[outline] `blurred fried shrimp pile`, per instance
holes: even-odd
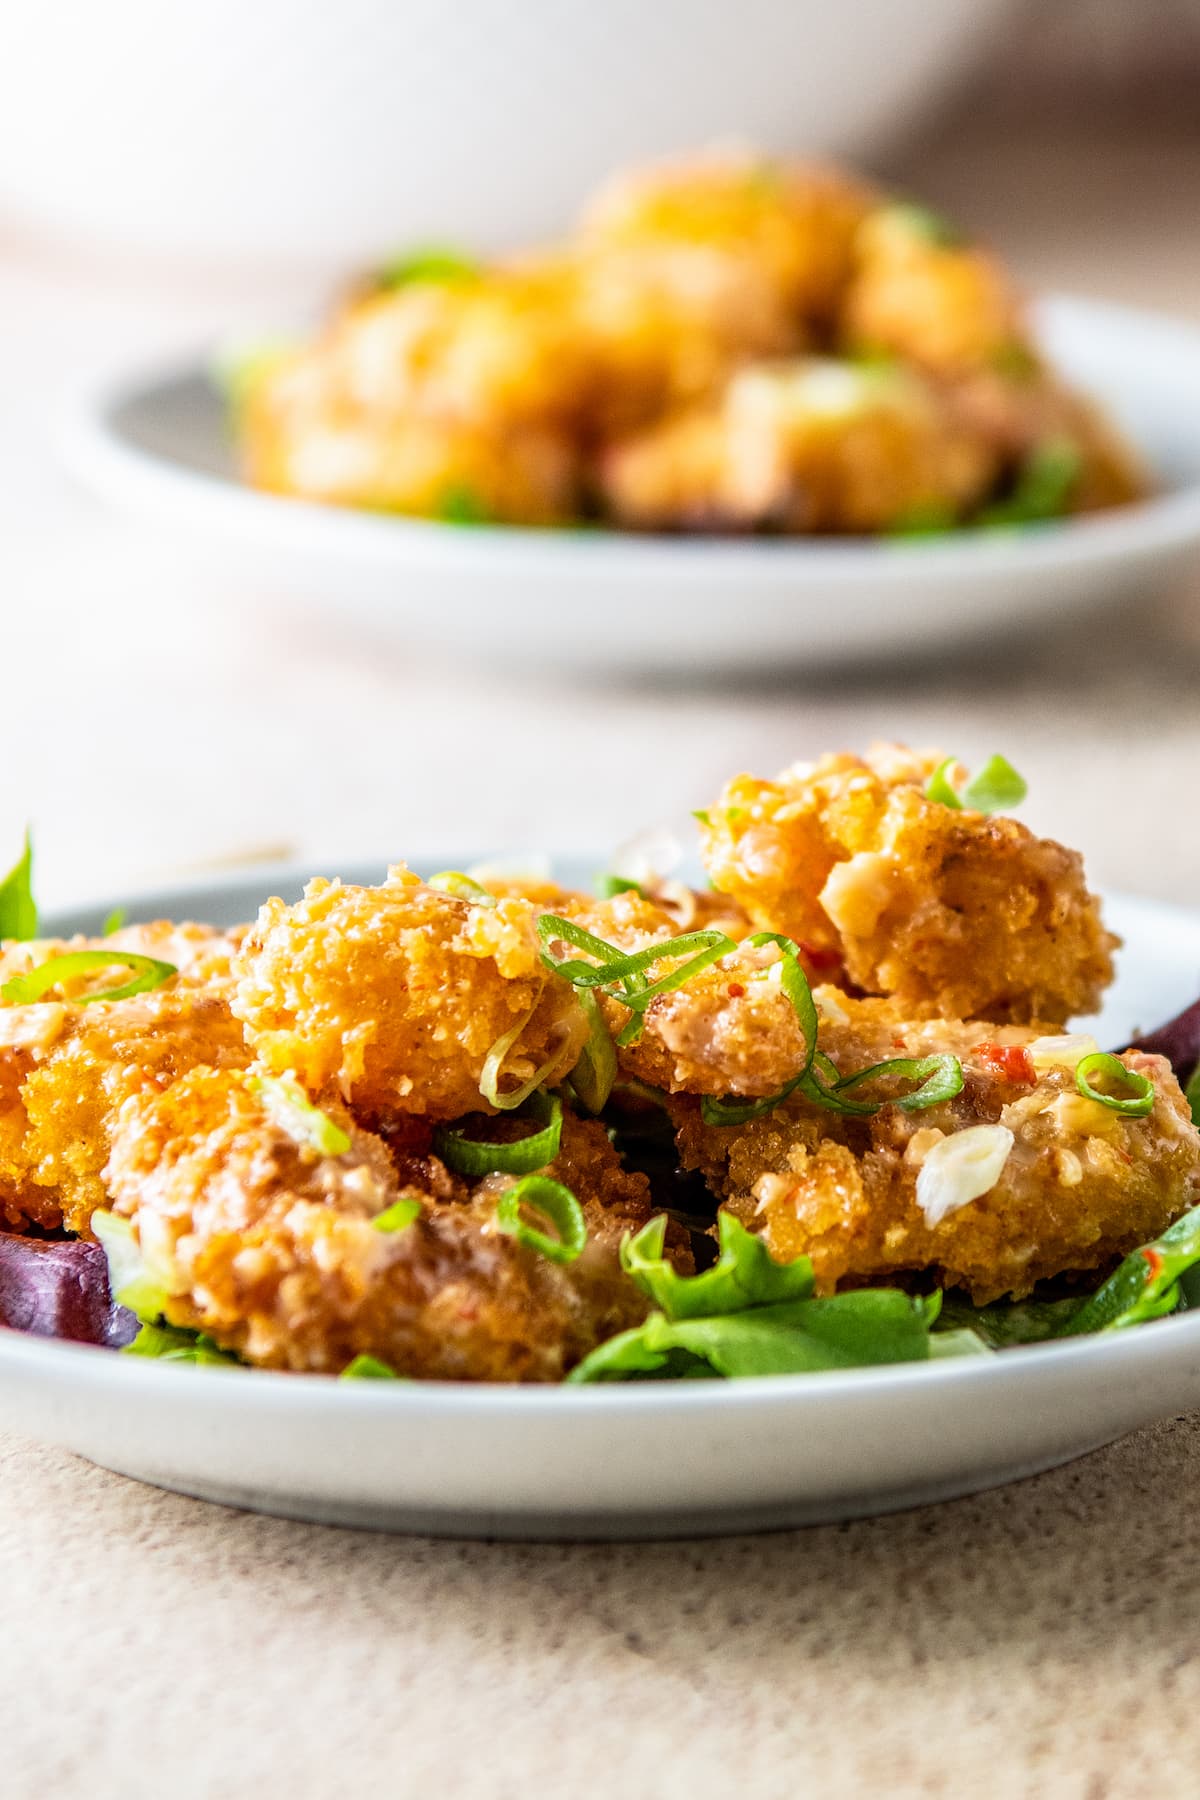
[[[552,250],[482,265],[443,250],[402,257],[345,296],[316,340],[245,364],[236,381],[236,418],[247,479],[268,491],[464,524],[597,522],[658,531],[886,533],[1043,518],[1119,504],[1145,491],[1145,474],[1112,428],[1060,382],[1038,352],[1016,287],[993,254],[963,241],[940,217],[831,170],[730,151],[620,174],[587,204],[575,232]]]
[[[398,864],[377,887],[314,879],[297,901],[267,900],[254,923],[226,933],[162,921],[91,939],[10,941],[0,946],[0,1213],[14,1229],[118,1238],[150,1315],[260,1367],[338,1373],[364,1359],[397,1376],[496,1381],[559,1381],[613,1336],[655,1324],[628,1245],[690,1182],[688,1204],[655,1223],[660,1289],[712,1256],[720,1207],[782,1264],[807,1257],[818,1296],[878,1283],[959,1288],[978,1305],[1103,1273],[1200,1202],[1200,1133],[1168,1062],[1134,1049],[1116,1057],[1069,1021],[1099,1005],[1115,950],[1078,856],[1004,815],[1025,785],[1000,757],[973,778],[950,757],[882,745],[789,768],[772,781],[739,775],[698,818],[710,887],[701,893],[666,875],[607,876],[595,898],[534,872],[418,877]],[[638,1158],[647,1117],[660,1150]]]

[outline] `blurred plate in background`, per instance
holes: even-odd
[[[652,537],[614,531],[468,527],[364,513],[257,493],[239,482],[220,400],[199,361],[174,373],[134,375],[80,405],[66,423],[62,446],[68,464],[92,489],[118,504],[187,530],[234,556],[241,575],[257,566],[274,588],[411,644],[429,642],[488,659],[588,670],[709,672],[819,666],[945,651],[1033,630],[1105,604],[1145,601],[1180,571],[1200,542],[1200,331],[1149,313],[1058,296],[1035,307],[1036,334],[1060,372],[1107,408],[1149,461],[1161,492],[1148,501],[1096,515],[1015,530],[905,540]]]

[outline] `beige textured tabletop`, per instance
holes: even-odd
[[[1167,1422],[1063,1470],[990,1495],[894,1518],[753,1539],[635,1547],[516,1547],[374,1537],[238,1514],[142,1488],[21,1440],[0,1438],[0,1689],[5,1695],[0,1791],[6,1796],[445,1794],[455,1796],[996,1795],[1193,1795],[1199,1782],[1200,1641],[1191,1589],[1200,1543],[1200,1418]],[[1084,848],[1097,880],[1187,902],[1199,895],[1200,586],[1038,644],[1010,643],[980,662],[734,689],[510,684],[450,660],[419,663],[289,610],[287,594],[242,581],[218,596],[194,560],[73,492],[55,471],[46,442],[49,409],[85,376],[192,341],[279,294],[84,266],[14,241],[0,246],[1,475],[11,506],[0,551],[7,673],[0,845],[36,820],[44,897],[61,902],[276,845],[328,867],[347,855],[506,845],[605,848],[634,825],[702,804],[724,774],[886,734],[942,744],[969,759],[1002,748],[1031,779],[1030,822]],[[922,156],[913,181],[1006,245],[1027,278],[1200,317],[1199,140],[1126,143],[960,135]]]

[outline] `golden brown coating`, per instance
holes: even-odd
[[[776,1259],[811,1255],[819,1292],[919,1271],[967,1290],[976,1303],[1027,1294],[1036,1283],[1059,1274],[1102,1270],[1161,1231],[1200,1198],[1200,1137],[1170,1066],[1161,1058],[1128,1051],[1122,1061],[1155,1084],[1155,1108],[1145,1117],[1127,1117],[1079,1093],[1073,1066],[1095,1043],[1039,1033],[1033,1028],[938,1021],[898,1023],[891,1003],[830,997],[845,1021],[823,1020],[820,1042],[844,1074],[896,1056],[958,1055],[966,1078],[959,1096],[914,1114],[888,1104],[870,1119],[843,1118],[794,1095],[766,1116],[733,1128],[704,1125],[697,1100],[678,1098],[671,1103],[683,1166],[699,1170],[747,1226],[763,1233]]]
[[[549,1261],[497,1227],[496,1201],[504,1183],[484,1182],[473,1197],[426,1158],[423,1183],[399,1177],[381,1140],[361,1130],[335,1102],[329,1110],[351,1139],[346,1153],[329,1156],[299,1145],[269,1112],[247,1073],[198,1069],[158,1096],[138,1098],[123,1109],[108,1171],[117,1211],[131,1218],[150,1277],[166,1287],[169,1322],[205,1332],[255,1365],[336,1373],[360,1353],[378,1357],[400,1375],[450,1380],[543,1381],[557,1380],[598,1341],[644,1316],[646,1302],[620,1271],[615,1250],[622,1228],[649,1217],[649,1207],[596,1139],[602,1128],[581,1126],[552,1172],[578,1178],[590,1238],[578,1260],[565,1266]],[[399,1230],[380,1230],[374,1221],[401,1197],[421,1201],[421,1214]],[[618,1190],[611,1215],[589,1186],[605,1191],[610,1180]]]
[[[643,1015],[643,1031],[637,1042],[617,1049],[622,1072],[664,1090],[717,1095],[731,1093],[757,1097],[774,1092],[793,1076],[805,1059],[806,1043],[794,1008],[780,985],[781,955],[778,947],[738,945],[732,952],[688,979],[682,986],[654,997]],[[629,891],[607,901],[586,901],[565,909],[568,916],[601,939],[630,953],[680,935],[680,923],[662,906]],[[607,1024],[615,1036],[629,1020],[630,1010],[617,999],[600,995]],[[646,977],[653,982],[681,964],[678,957],[653,965]],[[566,946],[555,946],[555,955],[577,954]],[[714,928],[696,924],[686,930]]]
[[[953,408],[935,386],[896,364],[878,367],[818,358],[755,365],[735,375],[719,399],[704,408],[669,415],[663,422],[609,447],[599,466],[599,486],[611,516],[626,526],[657,529],[775,530],[790,533],[867,533],[899,528],[929,516],[964,519],[995,484],[1001,461],[987,439]]]
[[[36,1003],[0,1005],[0,1224],[67,1227],[86,1236],[91,1212],[107,1203],[102,1175],[115,1116],[132,1095],[157,1092],[198,1063],[238,1066],[248,1060],[241,1026],[229,1009],[230,967],[240,934],[221,935],[204,926],[162,922],[126,928],[104,939],[41,940],[6,945],[0,955],[0,980],[8,980],[68,951],[122,949],[176,964],[179,974],[158,989],[122,1000],[81,1002],[80,996],[119,983],[124,972],[112,967],[75,980]]]
[[[868,993],[894,996],[908,1014],[1058,1022],[1093,1010],[1112,975],[1113,938],[1102,925],[1098,900],[1087,889],[1079,855],[1009,819],[946,806],[925,798],[925,783],[940,758],[877,745],[864,759],[842,753],[786,771],[773,782],[740,775],[730,782],[702,824],[702,855],[714,885],[737,899],[758,924],[843,957],[849,982]]]
[[[875,199],[867,187],[827,168],[772,160],[750,151],[716,151],[626,172],[612,177],[586,208],[583,223],[584,239],[606,246],[696,246],[735,255],[763,273],[796,316],[822,322],[833,314],[850,274],[856,233]]]
[[[939,375],[960,375],[1014,356],[1034,359],[1021,299],[1003,265],[986,251],[961,241],[934,215],[917,205],[889,204],[875,210],[860,225],[854,239],[854,270],[841,306],[841,334],[848,348],[895,355]]]
[[[234,1004],[255,1054],[274,1072],[293,1071],[312,1094],[335,1089],[362,1119],[376,1125],[397,1114],[416,1113],[447,1121],[482,1107],[480,1081],[489,1054],[502,1037],[515,1034],[503,1061],[502,1092],[511,1091],[545,1064],[547,1081],[570,1070],[587,1030],[572,989],[544,967],[535,930],[537,909],[521,898],[480,905],[425,886],[401,865],[377,888],[315,880],[293,907],[275,899],[265,904],[237,959]]]
[[[717,393],[734,370],[753,359],[791,354],[803,348],[807,338],[802,321],[786,303],[778,285],[759,264],[732,250],[687,242],[604,247],[578,255],[572,308],[577,330],[593,369],[584,419],[589,437],[607,437],[627,432]]]

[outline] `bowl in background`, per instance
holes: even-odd
[[[225,0],[164,8],[159,0],[109,0],[90,6],[45,0],[10,10],[0,68],[0,206],[35,227],[83,244],[179,260],[289,261],[327,269],[372,259],[404,243],[435,239],[494,249],[560,231],[587,191],[615,167],[733,134],[771,150],[861,156],[914,126],[957,76],[985,52],[1012,0],[868,0],[832,7],[819,0],[505,0]]]

